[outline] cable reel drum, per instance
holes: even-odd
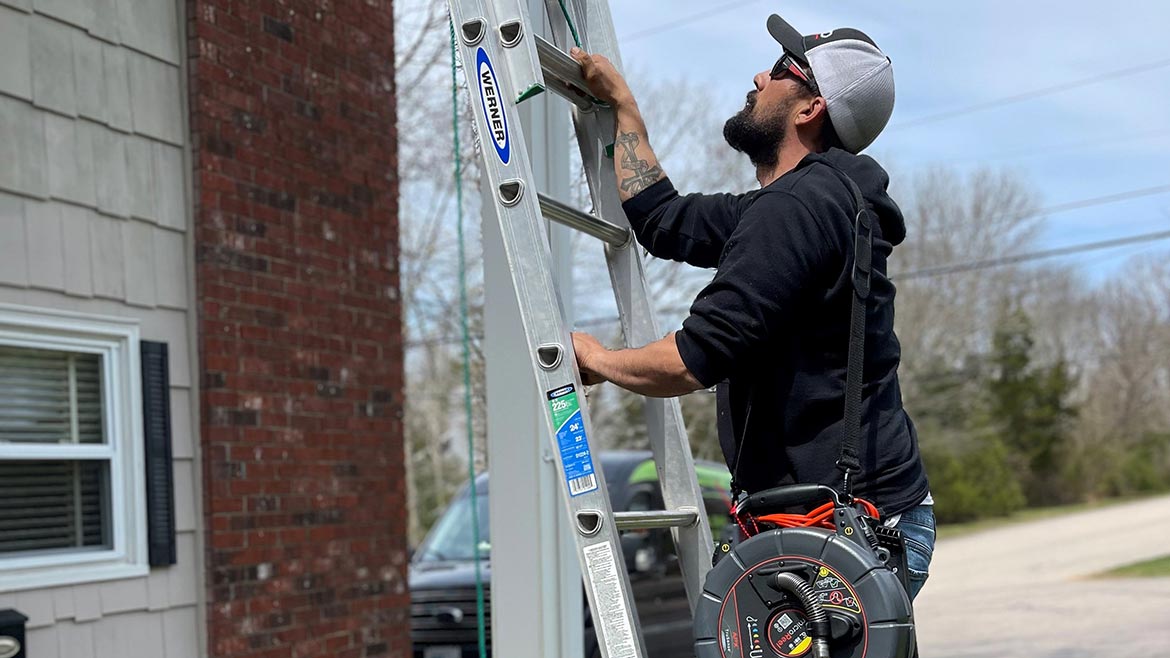
[[[716,548],[716,564],[706,577],[704,593],[695,610],[695,656],[699,658],[908,658],[916,655],[912,607],[906,591],[905,551],[900,532],[858,512],[850,500],[826,485],[806,484],[767,490],[748,497],[736,510],[741,513],[766,514],[828,498],[832,501],[832,530],[821,527],[781,528],[763,531],[734,546],[725,543]]]

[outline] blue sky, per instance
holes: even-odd
[[[1163,35],[1170,22],[1170,3],[1148,0],[1115,0],[1109,3],[984,0],[969,2],[907,0],[763,1],[748,2],[610,0],[625,65],[650,75],[680,76],[707,84],[720,117],[740,109],[754,73],[773,64],[779,48],[764,29],[767,15],[778,12],[805,34],[846,26],[862,29],[893,59],[898,99],[889,127],[867,152],[904,174],[940,162],[966,169],[986,165],[1010,167],[1037,188],[1043,207],[1170,184],[1170,47]],[[1049,215],[1041,247],[1053,247],[1170,229],[1170,192]],[[1160,61],[1166,66],[939,121],[921,122],[924,117]],[[1094,275],[1107,274],[1131,254],[1168,249],[1169,241],[1078,256]],[[678,18],[733,5],[707,18],[647,35],[637,35]]]

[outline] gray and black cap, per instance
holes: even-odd
[[[895,98],[892,66],[890,60],[867,35],[856,29],[842,28],[814,35],[803,36],[779,16],[772,14],[767,21],[768,30],[789,55],[808,66],[821,96],[825,97],[827,111],[833,127],[843,146],[850,152],[857,153],[873,142],[887,124],[892,113]]]

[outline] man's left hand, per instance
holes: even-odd
[[[598,363],[608,351],[595,337],[585,333],[573,332],[571,335],[578,366],[583,384],[588,385],[594,385],[608,381],[605,377],[599,373],[597,369]]]
[[[575,47],[570,49],[569,55],[581,65],[583,78],[594,96],[612,106],[615,110],[625,105],[634,106],[634,98],[624,78],[616,69],[612,63],[604,55],[587,53],[579,48]]]

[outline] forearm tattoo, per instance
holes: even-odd
[[[640,143],[639,134],[632,132],[619,133],[616,143],[622,148],[621,163],[623,169],[632,172],[631,176],[622,179],[620,183],[621,189],[631,195],[635,195],[648,187],[663,176],[663,172],[660,166],[656,165],[650,167],[646,159],[639,159],[636,153],[636,146]]]

